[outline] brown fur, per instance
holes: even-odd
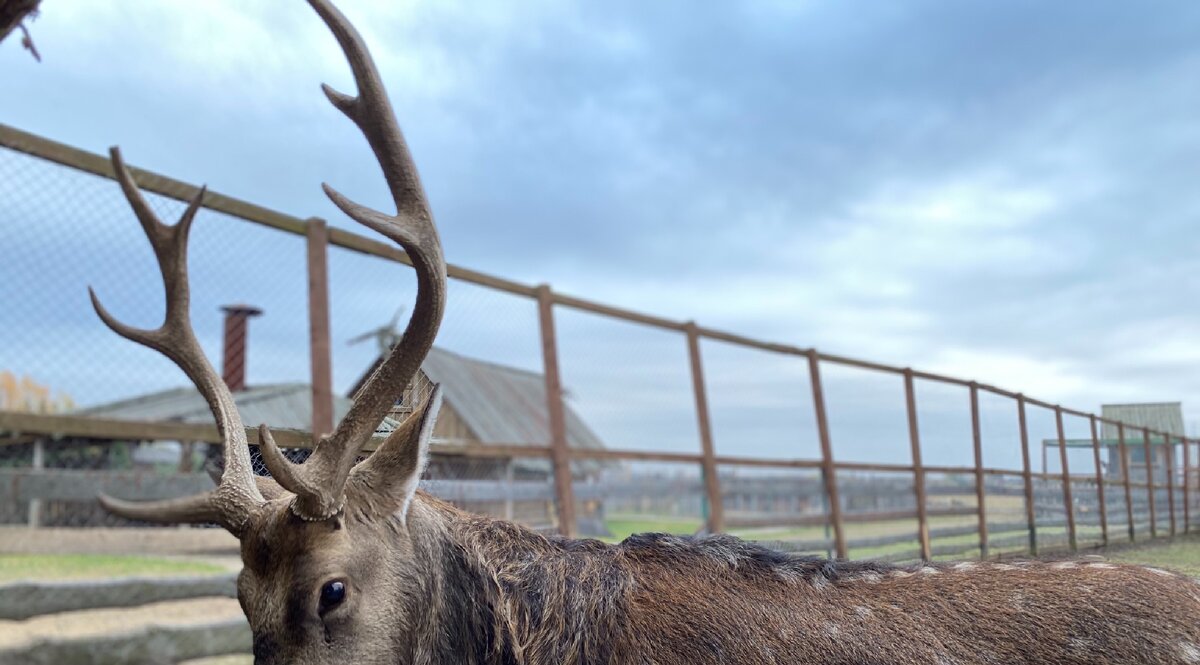
[[[727,536],[688,538],[655,534],[634,536],[619,544],[544,537],[512,523],[467,514],[418,492],[405,519],[354,511],[328,522],[306,523],[290,515],[283,501],[268,505],[242,542],[246,568],[238,588],[256,636],[257,663],[326,662],[533,665],[762,663],[936,665],[1044,663],[1113,664],[1200,664],[1200,584],[1171,572],[1099,561],[974,562],[910,566],[840,562],[783,554]],[[325,622],[315,615],[315,594],[324,580],[345,577],[352,591],[341,616]]]

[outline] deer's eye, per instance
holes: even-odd
[[[344,601],[347,589],[345,583],[339,580],[336,580],[325,583],[321,590],[318,610],[319,614],[323,614],[339,605]]]

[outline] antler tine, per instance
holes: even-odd
[[[291,506],[296,514],[308,520],[325,519],[342,509],[345,482],[360,450],[369,439],[397,397],[416,374],[435,337],[444,311],[446,287],[446,267],[439,239],[418,173],[396,120],[379,73],[359,34],[341,13],[326,0],[308,0],[336,37],[348,60],[358,86],[358,97],[352,97],[323,86],[329,100],[359,127],[377,157],[398,211],[394,217],[355,203],[327,185],[323,185],[327,195],[346,215],[400,244],[411,259],[417,278],[417,300],[402,338],[357,396],[353,405],[332,435],[319,441],[311,457],[301,466],[286,460],[267,432],[261,439],[265,462],[280,485],[298,496]]]
[[[221,482],[212,492],[168,501],[132,503],[101,495],[100,502],[111,512],[133,519],[176,523],[217,522],[236,534],[240,531],[247,517],[264,499],[255,483],[244,427],[229,390],[207,359],[195,336],[190,323],[186,249],[191,225],[205,194],[203,187],[189,204],[177,225],[169,226],[160,222],[140,193],[117,148],[113,147],[110,153],[117,179],[154,250],[164,284],[166,311],[163,324],[155,329],[138,329],[120,322],[106,310],[90,286],[89,291],[94,309],[105,324],[122,337],[158,351],[175,362],[193,382],[210,407],[223,442],[226,462]]]

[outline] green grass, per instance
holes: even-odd
[[[612,537],[603,539],[607,542],[619,542],[631,535],[642,533],[668,533],[680,535],[689,535],[694,533],[701,527],[701,520],[682,517],[677,518],[646,516],[615,516],[605,520]]]
[[[1105,554],[1110,560],[1161,567],[1200,577],[1200,536],[1180,537],[1169,543],[1157,543],[1135,548],[1123,549]]]
[[[226,571],[221,566],[204,562],[134,556],[73,554],[55,555],[28,555],[0,554],[0,581],[11,581],[25,579],[68,579],[89,578],[217,574]]]

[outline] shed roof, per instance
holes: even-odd
[[[312,427],[311,385],[303,383],[284,383],[253,386],[232,395],[244,423],[251,425],[264,423],[273,428],[307,430]],[[170,389],[77,410],[77,414],[108,418],[147,421],[164,421],[194,423],[212,423],[214,419],[206,402],[194,386]],[[340,421],[353,402],[345,397],[335,396],[333,408],[335,422]],[[396,424],[390,420],[384,420],[377,432],[384,433],[392,431]]]
[[[1144,427],[1174,435],[1181,435],[1185,433],[1181,402],[1161,402],[1157,403],[1115,404],[1102,405],[1102,418],[1123,422],[1129,425]],[[1106,439],[1116,439],[1118,435],[1117,426],[1104,422],[1101,436]]]
[[[442,385],[444,399],[484,444],[548,444],[551,438],[544,375],[468,357],[434,346],[422,365],[422,371],[431,382]],[[564,405],[567,445],[578,448],[597,449],[605,445],[569,405]]]

